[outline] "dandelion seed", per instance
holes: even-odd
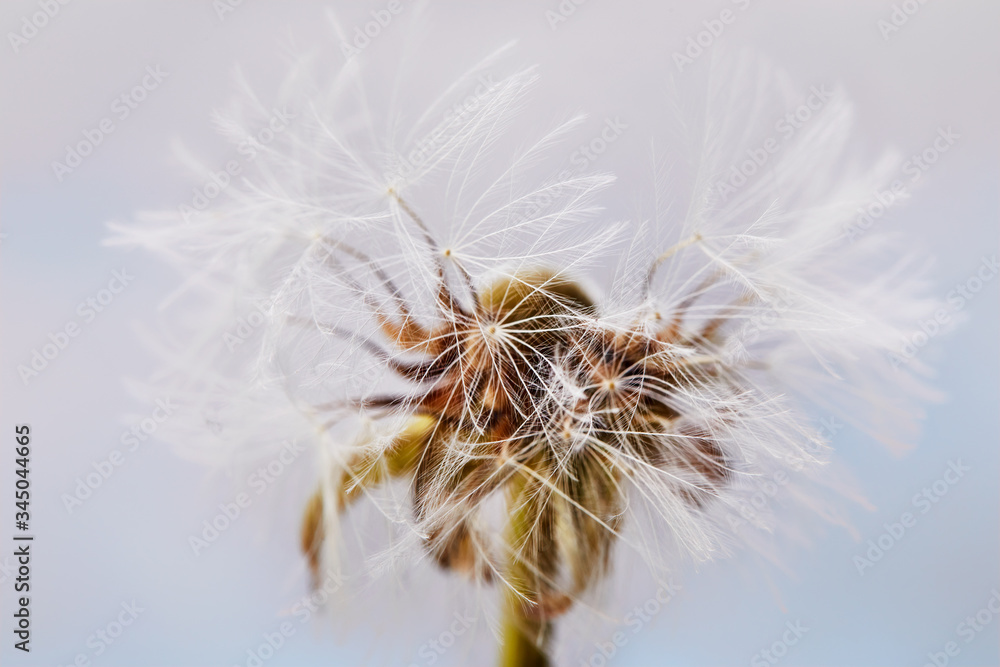
[[[176,215],[147,216],[141,225],[116,226],[118,242],[143,245],[175,262],[190,275],[189,289],[209,299],[266,303],[266,324],[235,351],[222,348],[217,335],[227,324],[199,324],[209,334],[185,351],[191,361],[180,375],[191,401],[215,424],[212,442],[260,442],[281,429],[308,434],[318,451],[317,489],[306,505],[299,537],[314,582],[338,560],[340,515],[357,503],[377,503],[404,535],[386,554],[420,543],[411,555],[497,591],[503,611],[498,625],[504,666],[549,664],[557,621],[582,604],[611,571],[618,550],[634,550],[654,568],[671,568],[681,556],[715,558],[740,537],[726,521],[754,489],[754,481],[781,471],[807,477],[827,460],[827,447],[803,406],[809,401],[871,429],[864,406],[886,419],[885,441],[906,442],[908,403],[895,400],[912,376],[886,371],[901,326],[931,307],[908,260],[876,261],[892,254],[877,229],[852,245],[840,237],[843,225],[886,168],[849,174],[839,156],[848,137],[849,106],[837,95],[775,160],[771,177],[748,184],[724,203],[712,198],[712,183],[743,151],[744,125],[764,127],[755,91],[781,87],[767,72],[735,71],[708,95],[727,113],[709,117],[687,197],[674,196],[681,218],[655,210],[651,225],[594,225],[597,195],[614,181],[607,174],[548,177],[537,171],[546,151],[579,122],[569,120],[513,156],[498,157],[500,141],[537,77],[531,69],[500,79],[456,113],[434,115],[447,106],[448,94],[404,132],[388,114],[389,140],[374,142],[375,113],[343,91],[361,84],[354,60],[328,83],[307,86],[297,70],[286,103],[297,110],[296,122],[260,152],[254,176],[230,200],[184,224]],[[588,272],[608,257],[618,265],[617,279],[594,291]],[[497,60],[491,56],[450,88],[460,91]],[[366,421],[351,445],[341,431],[359,414]],[[648,228],[674,241],[649,253]],[[404,487],[404,497],[379,500],[377,490]],[[234,118],[225,126],[235,132],[250,119]],[[658,192],[668,196],[679,184],[658,183]],[[197,424],[175,436],[191,440]]]

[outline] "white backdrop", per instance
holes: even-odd
[[[386,2],[168,2],[5,0],[0,10],[5,43],[0,47],[0,258],[3,357],[0,375],[4,462],[0,490],[4,539],[12,532],[13,423],[33,426],[33,650],[27,657],[11,648],[11,575],[3,569],[1,661],[6,665],[69,665],[79,653],[101,665],[246,664],[248,651],[290,616],[281,616],[305,591],[295,536],[301,494],[276,488],[205,553],[194,557],[186,541],[229,490],[219,475],[179,458],[152,437],[127,450],[122,434],[163,412],[130,396],[124,378],[145,378],[157,363],[137,333],[156,326],[157,306],[175,284],[172,274],[141,255],[101,246],[108,220],[131,220],[137,210],[175,207],[191,200],[196,181],[170,150],[175,139],[197,148],[204,161],[223,166],[233,151],[215,132],[210,114],[233,97],[232,72],[238,63],[260,91],[274,90],[284,72],[282,50],[292,42],[303,48],[331,39],[323,8],[333,6],[345,27],[363,26]],[[593,129],[618,116],[629,126],[594,166],[637,180],[649,138],[662,124],[660,100],[665,75],[678,69],[674,58],[726,11],[731,19],[706,48],[749,48],[771,58],[801,86],[842,84],[856,103],[859,144],[875,153],[890,145],[907,155],[921,154],[949,127],[956,140],[913,182],[912,197],[877,223],[896,226],[936,256],[935,285],[942,298],[998,252],[998,3],[968,0],[918,2],[754,0],[697,2],[627,0],[464,2],[430,2],[425,13],[428,79],[437,81],[515,37],[515,60],[540,64],[539,106],[557,116],[585,109]],[[860,541],[839,530],[793,556],[790,574],[765,578],[731,560],[703,567],[683,580],[684,589],[610,660],[619,665],[750,665],[795,622],[809,628],[778,662],[790,665],[922,665],[953,640],[958,648],[949,665],[984,665],[998,662],[998,618],[993,614],[970,638],[959,624],[983,609],[1000,586],[998,525],[998,281],[994,276],[963,308],[965,327],[934,339],[919,355],[940,370],[936,383],[949,398],[927,408],[926,429],[917,449],[899,459],[847,428],[834,437],[875,509],[852,515]],[[299,625],[266,665],[430,664],[420,646],[450,625],[451,611],[405,601],[392,618],[420,618],[409,635],[383,628],[379,650],[371,650],[378,629],[357,628],[344,638],[320,625]],[[862,577],[852,560],[914,504],[913,498],[960,460],[971,469]],[[25,380],[17,370],[72,321],[80,328],[43,370]],[[125,458],[80,505],[68,509],[63,499],[118,448]],[[415,7],[403,1],[401,12],[363,49],[362,58],[383,59]],[[66,160],[66,146],[89,135],[98,146],[70,171],[52,165]],[[143,609],[111,644],[96,634],[118,618],[123,604]],[[459,650],[435,656],[435,664],[464,664]]]

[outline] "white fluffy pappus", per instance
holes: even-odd
[[[609,610],[604,582],[627,553],[646,561],[661,583],[685,559],[708,560],[749,545],[780,561],[767,536],[785,527],[771,509],[747,504],[763,483],[779,482],[784,503],[842,524],[835,497],[850,489],[830,462],[830,448],[815,415],[836,416],[896,448],[913,442],[919,417],[914,400],[931,396],[915,376],[923,367],[893,368],[892,357],[905,329],[935,307],[902,241],[877,228],[853,240],[844,231],[892,170],[891,155],[867,167],[847,158],[852,110],[841,91],[831,91],[814,117],[767,154],[767,166],[735,183],[728,178],[761,144],[794,96],[782,77],[752,58],[713,68],[697,96],[704,108],[666,108],[664,125],[678,130],[657,148],[650,208],[631,221],[609,222],[604,207],[614,190],[633,188],[607,174],[580,173],[552,159],[584,119],[577,116],[530,135],[518,119],[540,77],[532,68],[499,75],[503,50],[476,64],[416,112],[399,89],[370,91],[362,57],[330,69],[317,57],[297,61],[275,101],[264,103],[247,90],[219,127],[238,144],[281,109],[290,120],[209,208],[147,214],[134,224],[114,224],[114,243],[142,247],[176,265],[186,282],[168,307],[176,316],[163,349],[168,369],[151,384],[170,387],[187,415],[167,425],[165,437],[204,460],[265,457],[289,437],[311,443],[317,492],[308,500],[301,539],[316,582],[328,571],[359,577],[429,561],[483,589],[483,624],[498,634],[507,651],[557,653],[551,629],[559,617]],[[344,514],[361,503],[378,510],[383,526],[372,526],[372,512],[343,531]]]

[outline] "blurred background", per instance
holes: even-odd
[[[237,64],[265,100],[286,72],[285,52],[335,40],[326,15],[333,8],[350,38],[393,6],[395,13],[359,51],[375,61],[416,28],[424,43],[428,81],[440,82],[513,38],[518,40],[514,60],[540,64],[536,108],[551,109],[551,119],[584,109],[594,137],[609,117],[629,126],[591,167],[637,178],[650,141],[663,124],[662,92],[667,75],[684,75],[676,54],[707,58],[714,48],[754,50],[783,68],[798,86],[842,85],[856,104],[858,144],[873,155],[890,146],[905,156],[925,156],[925,169],[906,174],[912,195],[876,222],[906,231],[915,248],[933,254],[935,288],[940,299],[964,285],[961,329],[929,338],[917,355],[935,368],[945,401],[927,406],[924,433],[912,452],[896,457],[847,426],[832,439],[875,509],[852,511],[857,537],[837,529],[791,556],[787,574],[762,576],[735,559],[711,564],[677,578],[684,587],[607,658],[597,647],[583,665],[995,665],[999,662],[1000,556],[998,301],[998,96],[1000,4],[991,1],[569,0],[425,3],[417,27],[408,23],[419,8],[406,0],[279,3],[275,0],[115,1],[4,0],[0,13],[0,265],[2,480],[4,541],[13,533],[13,424],[32,425],[33,638],[30,655],[11,646],[13,549],[0,549],[3,630],[0,662],[6,665],[248,665],[467,664],[464,651],[444,649],[454,611],[427,601],[398,603],[418,628],[400,638],[391,627],[334,632],[293,612],[306,589],[297,548],[298,508],[274,487],[197,556],[188,541],[232,494],[211,471],[178,457],[154,437],[167,408],[135,399],[124,379],[148,377],[157,362],[138,334],[156,321],[158,306],[176,285],[176,277],[144,255],[102,246],[108,221],[133,219],[137,211],[187,205],[203,182],[186,170],[171,147],[179,140],[221,168],[234,151],[217,133],[210,116],[232,99]],[[95,146],[89,155],[67,157],[67,146],[87,139]],[[906,511],[917,519],[898,540],[890,531]],[[873,561],[859,573],[858,555]],[[283,622],[294,630],[275,640]],[[636,605],[650,596],[637,588]]]

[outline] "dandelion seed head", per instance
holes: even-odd
[[[145,246],[173,263],[187,276],[186,292],[207,300],[199,336],[175,353],[175,381],[195,416],[171,435],[202,455],[221,441],[246,451],[284,428],[314,443],[316,490],[306,504],[299,541],[314,579],[342,559],[346,540],[340,516],[361,503],[377,507],[390,527],[391,542],[364,556],[371,571],[391,570],[398,562],[429,562],[509,598],[539,638],[551,622],[590,601],[621,550],[631,551],[662,575],[683,562],[719,558],[779,527],[769,512],[744,513],[746,499],[778,471],[800,481],[786,487],[790,502],[841,522],[822,494],[800,491],[821,481],[831,451],[807,409],[851,417],[851,423],[898,445],[912,439],[910,402],[894,397],[919,386],[911,369],[893,374],[886,361],[904,326],[934,306],[923,297],[916,263],[895,253],[877,229],[856,245],[842,239],[843,224],[889,169],[883,160],[869,170],[843,170],[851,107],[837,95],[774,160],[773,173],[720,201],[713,184],[745,149],[744,125],[762,124],[761,90],[781,86],[766,72],[731,71],[708,96],[724,113],[708,112],[695,166],[681,179],[657,164],[657,198],[645,224],[609,223],[598,199],[615,181],[610,175],[554,172],[543,158],[581,122],[576,116],[513,151],[506,133],[538,78],[533,68],[496,79],[457,113],[439,114],[494,58],[471,69],[409,127],[379,122],[366,107],[359,69],[349,65],[328,81],[290,85],[287,102],[299,115],[280,140],[262,149],[243,187],[189,220],[161,213],[115,228],[118,242]],[[259,302],[262,322],[226,350],[231,321],[219,316]],[[223,126],[237,136],[246,119],[238,116]],[[754,531],[734,528],[734,516]]]

